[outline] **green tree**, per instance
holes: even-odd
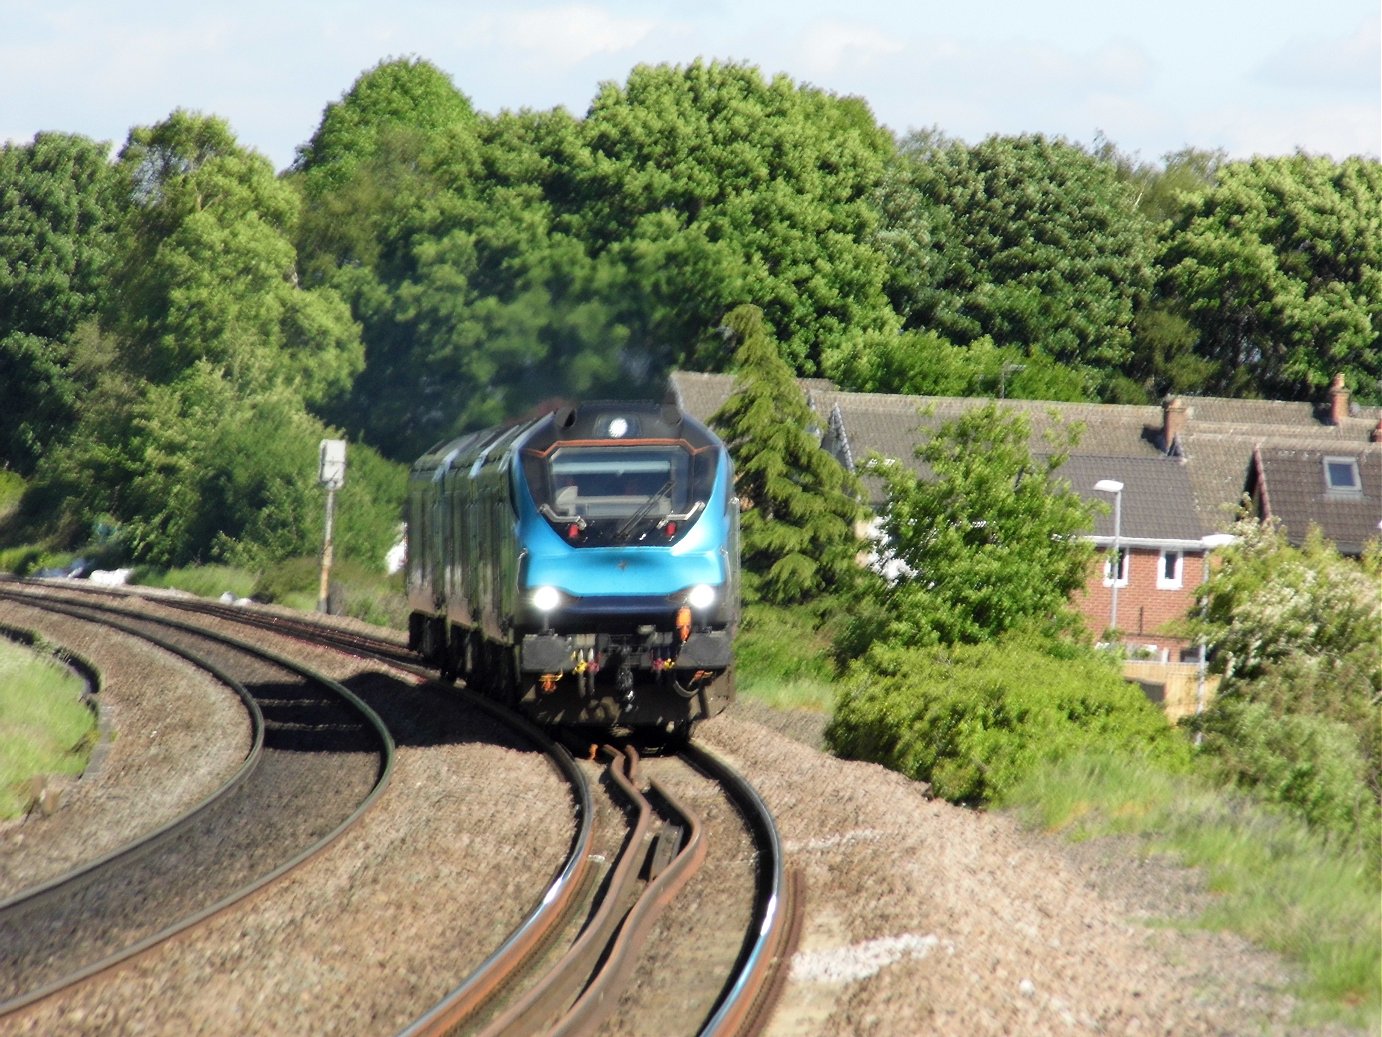
[[[713,369],[725,363],[724,342],[714,331],[721,313],[752,299],[781,337],[783,353],[798,374],[818,373],[822,350],[848,331],[894,327],[895,321],[883,292],[884,258],[870,242],[877,217],[874,196],[893,142],[861,101],[794,84],[784,75],[767,81],[751,66],[697,61],[687,66],[638,66],[623,86],[604,84],[582,125],[590,157],[580,178],[582,235],[596,251],[610,249],[643,287],[638,303],[647,327],[639,346],[663,367],[678,363]]]
[[[1068,367],[1083,377],[1086,396],[1094,396],[1130,357],[1134,312],[1152,284],[1153,225],[1137,208],[1137,197],[1113,164],[1065,141],[1033,135],[1012,138],[992,137],[973,147],[925,134],[904,141],[917,216],[893,201],[891,218],[925,221],[933,253],[918,282],[898,280],[917,273],[916,264],[895,267],[889,294],[908,329],[930,331],[962,347],[986,337],[1000,348],[1012,348]]]
[[[851,391],[934,396],[972,396],[1077,401],[1085,399],[1085,380],[1076,372],[1040,354],[1031,356],[1017,347],[998,347],[986,336],[964,346],[954,345],[933,332],[905,331],[852,335],[826,361],[826,373],[841,387]]]
[[[1080,534],[1092,526],[1092,508],[1055,475],[1080,432],[1077,426],[1053,432],[1046,457],[1034,457],[1029,447],[1030,427],[1027,418],[992,401],[941,425],[915,453],[929,471],[924,477],[895,460],[871,458],[865,472],[882,480],[887,495],[881,517],[884,562],[899,575],[883,599],[861,602],[845,645],[856,655],[874,640],[909,645],[985,642],[1013,631],[1036,628],[1053,635],[1075,628],[1079,621],[1070,603],[1071,592],[1085,584],[1093,548]]]
[[[740,306],[726,316],[724,327],[737,345],[735,356],[736,379],[733,393],[712,419],[735,460],[737,490],[743,505],[741,554],[745,568],[757,577],[756,588],[763,600],[777,604],[801,603],[848,585],[860,544],[852,527],[859,512],[854,481],[840,464],[821,448],[813,427],[820,422],[807,403],[757,306]]]
[[[74,135],[40,132],[30,144],[0,146],[0,383],[8,403],[0,417],[0,463],[28,474],[44,451],[63,437],[74,421],[78,397],[83,388],[73,375],[73,338],[82,324],[93,319],[103,305],[121,212],[119,181],[109,161],[107,145]]]
[[[337,421],[350,421],[388,456],[409,460],[436,440],[466,428],[496,422],[552,397],[645,395],[662,374],[631,343],[624,312],[631,297],[629,277],[610,256],[592,256],[562,211],[570,192],[570,170],[584,152],[575,120],[560,111],[546,114],[523,113],[478,121],[469,137],[456,132],[420,154],[411,205],[380,224],[373,270],[345,264],[334,281],[349,297],[367,341],[367,365],[344,404],[327,410]]]
[[[391,137],[401,132],[420,137],[453,132],[474,121],[476,116],[468,99],[456,88],[448,76],[431,63],[418,59],[389,59],[362,74],[340,101],[329,104],[309,142],[299,147],[292,169],[301,175],[307,193],[315,197],[350,182],[362,164],[368,164]]]
[[[1357,157],[1339,161],[1300,155],[1225,164],[1212,185],[1188,197],[1184,214],[1168,229],[1161,263],[1166,273],[1164,291],[1177,299],[1199,335],[1198,352],[1214,366],[1204,389],[1226,395],[1311,400],[1339,372],[1362,401],[1382,399],[1382,171],[1382,163]]]
[[[135,129],[119,158],[134,200],[125,258],[115,275],[119,291],[108,315],[109,324],[124,341],[120,360],[130,374],[157,383],[169,383],[203,359],[218,367],[245,394],[283,384],[311,404],[345,389],[363,361],[363,349],[347,306],[332,289],[300,287],[292,238],[299,205],[297,194],[275,177],[267,159],[238,145],[222,120],[180,111],[156,126]]]
[[[361,345],[347,307],[331,289],[304,289],[298,284],[291,238],[299,197],[275,177],[265,159],[238,146],[221,120],[178,112],[157,126],[133,130],[118,165],[132,200],[122,253],[113,265],[105,332],[80,341],[79,362],[92,367],[78,425],[65,450],[44,457],[28,509],[45,510],[68,538],[80,542],[97,519],[118,524],[125,549],[137,560],[165,564],[208,559],[251,560],[310,550],[321,526],[313,482],[316,444],[327,431],[306,406],[344,387],[358,366]],[[379,495],[374,505],[396,520],[398,502]]]

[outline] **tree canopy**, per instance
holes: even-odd
[[[74,337],[81,325],[96,318],[108,298],[108,276],[123,210],[118,178],[108,162],[108,146],[78,136],[43,132],[29,145],[6,144],[0,150],[0,385],[22,387],[23,392],[9,392],[0,419],[0,459],[26,473],[73,422],[81,387],[73,369]]]
[[[1070,368],[1084,379],[1086,397],[1095,398],[1108,372],[1129,360],[1135,311],[1152,285],[1152,224],[1136,207],[1136,197],[1112,164],[1062,140],[1035,135],[989,138],[973,147],[916,134],[903,144],[909,165],[902,171],[912,189],[913,213],[895,197],[890,206],[896,219],[924,224],[930,241],[926,265],[913,264],[912,278],[892,281],[889,293],[909,328],[933,331],[953,343],[965,346],[982,338]]]
[[[740,342],[723,336],[724,315],[750,303],[790,375],[824,375],[861,391],[1146,402],[1166,390],[1312,398],[1339,372],[1361,405],[1379,401],[1379,162],[1293,157],[1232,163],[1216,152],[1188,149],[1155,166],[1126,159],[1106,140],[1089,147],[1031,134],[968,144],[932,132],[895,140],[864,103],[731,61],[641,67],[597,89],[587,111],[477,112],[447,74],[421,58],[381,60],[332,104],[282,176],[215,117],[179,109],[157,125],[134,128],[115,162],[104,144],[54,132],[0,150],[0,373],[10,406],[0,418],[0,465],[32,477],[31,508],[72,539],[102,514],[122,523],[147,558],[201,557],[305,544],[313,517],[284,451],[254,445],[254,429],[233,430],[230,415],[250,415],[261,434],[313,438],[328,427],[405,462],[441,438],[521,413],[552,398],[658,396],[672,367],[730,371]],[[224,524],[190,514],[197,500],[231,501],[228,488],[276,518],[259,524],[223,503]],[[782,558],[815,556],[781,542]]]
[[[1309,400],[1339,372],[1351,387],[1376,400],[1382,390],[1382,163],[1358,158],[1338,162],[1299,155],[1223,165],[1212,184],[1186,197],[1184,211],[1165,234],[1163,265],[1168,286],[1183,305],[1199,336],[1198,352],[1213,365],[1205,389],[1225,395]]]
[[[810,408],[757,307],[740,306],[725,317],[725,335],[735,342],[735,390],[711,421],[727,444],[735,463],[737,491],[743,506],[741,555],[745,568],[757,577],[754,587],[763,600],[779,604],[799,603],[847,585],[860,547],[853,526],[860,512],[855,481],[835,459],[820,448],[817,430],[820,419]]]
[[[1054,635],[1078,623],[1069,600],[1073,591],[1085,584],[1092,555],[1092,545],[1080,535],[1091,527],[1093,505],[1085,502],[1055,474],[1079,432],[1078,426],[1061,430],[1045,456],[1034,456],[1029,448],[1030,424],[1024,415],[992,402],[941,424],[916,452],[930,472],[927,479],[897,461],[873,458],[865,473],[882,480],[886,496],[881,512],[881,554],[897,577],[877,616],[865,617],[874,638],[902,645],[976,643],[1033,627]]]

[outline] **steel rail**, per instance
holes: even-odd
[[[132,860],[154,848],[170,836],[192,825],[216,803],[241,785],[260,763],[264,743],[265,725],[262,709],[242,683],[214,664],[164,639],[138,631],[118,622],[105,624],[178,656],[211,675],[214,679],[235,691],[248,712],[251,728],[251,744],[241,765],[222,785],[201,801],[163,825],[122,846],[46,881],[24,889],[0,901],[0,914],[24,902],[34,901],[58,888],[69,888],[90,872],[120,860]],[[7,600],[25,599],[25,595],[16,595],[0,590],[0,598]],[[46,611],[63,613],[80,618],[59,607],[48,607]],[[12,629],[6,625],[0,627],[7,634]],[[30,607],[45,608],[32,604],[26,599]]]
[[[323,851],[352,827],[381,796],[391,775],[395,758],[395,744],[381,718],[351,690],[299,663],[227,635],[211,633],[164,617],[150,616],[107,605],[60,603],[41,595],[6,593],[6,597],[19,598],[40,608],[92,622],[110,622],[108,617],[98,620],[82,613],[88,611],[121,615],[182,630],[214,642],[218,642],[277,665],[333,692],[360,714],[379,739],[381,760],[372,789],[344,820],[289,859],[199,911],[185,916],[176,922],[74,972],[0,1004],[0,1018],[37,1003],[90,978],[131,961],[155,947],[227,911],[281,879]]]
[[[739,959],[738,968],[699,1034],[703,1037],[726,1037],[744,1032],[772,987],[772,979],[791,952],[801,899],[790,902],[780,838],[772,814],[754,787],[727,763],[702,746],[688,745],[680,754],[728,790],[760,843],[758,881],[753,926]],[[796,882],[790,891],[799,892]]]
[[[635,818],[615,864],[609,873],[599,904],[575,941],[539,982],[480,1032],[487,1037],[524,1033],[545,1033],[564,1017],[593,973],[622,921],[622,914],[634,894],[653,822],[653,807],[634,784],[636,755],[604,746],[604,751],[610,758],[607,773],[634,810]]]
[[[565,779],[573,794],[577,825],[569,851],[556,876],[533,907],[508,936],[468,977],[399,1033],[396,1037],[426,1037],[453,1032],[484,1007],[511,977],[542,947],[572,908],[590,873],[594,830],[594,808],[589,782],[570,754],[529,721],[482,696],[461,688],[452,689],[499,721],[523,733],[542,749],[559,775]]]
[[[562,1020],[550,1030],[553,1037],[571,1037],[594,1033],[614,1011],[617,1005],[617,988],[627,982],[638,954],[660,916],[703,864],[707,853],[703,826],[699,818],[655,780],[650,786],[685,823],[687,835],[679,852],[665,868],[651,880],[643,894],[631,909],[610,946],[606,962]]]

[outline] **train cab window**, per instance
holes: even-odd
[[[553,508],[562,514],[579,514],[587,518],[627,517],[643,509],[664,514],[685,510],[691,490],[688,452],[676,447],[648,447],[631,449],[585,448],[563,448],[551,457],[550,475]]]
[[[713,486],[713,471],[682,443],[560,447],[547,456],[525,458],[525,475],[537,509],[566,536],[576,523],[582,544],[606,543],[637,537],[652,530],[682,529],[708,499]]]

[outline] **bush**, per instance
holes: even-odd
[[[1366,782],[1368,763],[1353,730],[1345,723],[1317,715],[1278,713],[1267,704],[1230,696],[1219,700],[1200,718],[1199,728],[1204,734],[1202,749],[1211,766],[1228,782],[1253,791],[1258,798],[1286,807],[1314,827],[1355,845],[1377,846],[1379,835],[1379,810]]]
[[[348,559],[338,559],[333,564],[329,594],[330,611],[334,615],[350,616],[375,625],[400,629],[406,626],[407,610],[402,574],[388,575],[381,567],[373,568]],[[320,559],[315,557],[297,557],[269,566],[258,578],[250,595],[256,600],[306,610],[314,609],[320,601]]]
[[[1134,685],[1125,682],[1108,663],[1089,652],[1070,650],[1064,659],[1024,642],[1008,641],[918,649],[876,646],[852,672],[825,737],[839,755],[881,763],[914,778],[930,782],[936,795],[954,802],[983,805],[998,799],[1037,765],[1079,753],[1124,752],[1153,757],[1172,769],[1188,766],[1190,747]]]

